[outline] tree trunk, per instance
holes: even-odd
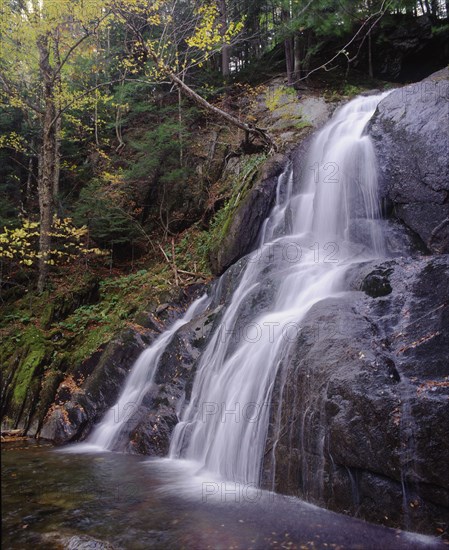
[[[178,88],[178,115],[179,131],[178,136],[179,134],[179,159],[180,167],[183,167],[183,130],[182,125],[183,127],[182,108],[182,96],[181,89]]]
[[[125,143],[123,139],[122,130],[122,107],[121,103],[123,99],[123,91],[120,91],[120,100],[117,105],[116,111],[115,124],[115,131],[117,139],[119,143],[115,150],[119,154],[125,146]],[[127,74],[127,70],[125,69],[124,73],[121,75],[122,79],[120,82],[120,87],[123,89],[125,81]]]
[[[24,202],[25,208],[30,204],[31,196],[32,183],[33,173],[33,158],[31,155],[28,160],[28,169],[26,185],[25,194],[25,198]]]
[[[312,48],[313,44],[313,35],[311,29],[306,29],[304,33],[305,34],[304,39],[304,45],[302,65],[303,74],[305,75],[309,72],[310,66],[310,56],[309,54]]]
[[[60,136],[62,125],[62,118],[58,117],[54,124],[55,124],[54,133],[54,164],[53,187],[53,199],[55,206],[57,203],[59,191],[60,167]],[[53,88],[56,89],[61,97],[62,93],[61,71],[54,72],[48,63],[48,72],[53,84]],[[57,29],[54,34],[53,39],[53,51],[54,61],[57,66],[60,67],[61,63],[59,47],[59,29]],[[51,96],[53,100],[53,107],[55,113],[56,111],[56,102],[53,97],[53,92],[51,89]],[[58,99],[58,107],[60,110],[60,96]]]
[[[293,80],[295,85],[298,85],[301,75],[301,54],[300,50],[301,46],[299,34],[296,33],[294,37],[294,61]]]
[[[292,41],[290,37],[284,40],[284,45],[286,62],[287,80],[289,86],[293,85],[293,75],[294,65],[293,54]]]
[[[228,17],[227,10],[227,0],[219,0],[219,4],[220,16],[221,20],[220,33],[222,38],[221,57],[221,68],[223,79],[226,83],[229,79],[230,73],[230,46],[224,41],[226,40],[227,22]]]
[[[228,44],[224,44],[223,43],[221,55],[222,53],[222,60],[221,67],[222,71],[223,79],[226,83],[229,79],[230,73],[230,47]]]
[[[49,253],[51,249],[51,229],[54,209],[53,194],[55,179],[56,136],[53,122],[56,112],[56,108],[53,93],[52,69],[49,60],[50,54],[48,46],[49,41],[48,37],[40,37],[37,43],[39,51],[39,67],[43,82],[45,106],[43,120],[42,139],[40,157],[41,166],[39,170],[38,187],[38,192],[40,212],[39,265],[38,292],[42,292],[45,286],[48,274],[48,267]]]
[[[431,9],[432,15],[436,20],[438,16],[438,1],[436,0],[431,0]]]
[[[284,31],[287,35],[284,41],[284,48],[286,63],[287,80],[289,86],[293,85],[294,61],[294,53],[293,40],[290,35],[289,24],[291,18],[290,13],[287,9],[282,9],[281,14],[281,20],[284,24]]]
[[[372,43],[371,32],[369,32],[368,37],[368,55],[369,75],[372,79],[373,77],[373,72],[372,53]]]
[[[34,170],[35,164],[34,159],[35,157],[34,152],[36,149],[36,143],[34,137],[31,140],[30,146],[31,150],[30,155],[28,161],[28,170],[26,186],[24,204],[26,210],[31,203],[32,191],[32,186],[34,174]]]
[[[53,187],[55,175],[54,165],[55,157],[55,152],[54,125],[49,125],[53,119],[54,115],[54,108],[48,103],[44,117],[42,152],[41,157],[42,161],[41,176],[38,182],[38,189],[40,213],[39,262],[39,268],[38,291],[41,292],[44,288],[48,274],[48,266],[49,254],[51,247],[51,229],[53,218],[54,203],[53,200]]]
[[[53,198],[56,204],[58,200],[59,189],[60,173],[61,156],[60,151],[60,135],[62,124],[62,118],[58,117],[55,123],[54,134],[55,145],[54,158],[54,166],[53,189]]]
[[[95,95],[94,117],[94,127],[95,143],[98,149],[100,146],[99,138],[98,125],[98,90],[96,90]]]

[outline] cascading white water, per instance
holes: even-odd
[[[364,136],[363,132],[378,103],[386,94],[356,98],[338,111],[331,120],[314,138],[308,157],[302,167],[301,182],[294,182],[291,168],[282,175],[279,182],[276,205],[263,227],[260,247],[249,257],[247,266],[216,331],[203,352],[197,371],[190,399],[173,434],[170,450],[170,457],[196,460],[201,468],[217,473],[227,479],[249,484],[259,484],[269,420],[269,405],[278,369],[292,342],[301,329],[300,323],[313,304],[342,291],[344,275],[351,264],[380,256],[384,253],[377,194],[377,175],[374,151],[368,136]]]
[[[187,323],[207,305],[208,297],[204,295],[193,303],[182,318],[176,321],[171,327],[158,337],[154,343],[140,355],[133,367],[122,392],[116,404],[108,410],[102,421],[89,436],[87,443],[95,447],[106,450],[112,450],[121,433],[126,427],[130,417],[140,405],[145,396],[151,389],[160,359],[166,348],[179,328]]]
[[[314,303],[343,291],[343,277],[352,263],[383,255],[383,243],[379,220],[375,155],[369,138],[362,133],[383,95],[356,98],[339,110],[332,119],[314,138],[308,156],[302,167],[301,181],[294,181],[291,167],[281,176],[278,184],[276,204],[262,228],[259,247],[247,260],[247,266],[221,320],[220,327],[211,338],[200,359],[190,399],[173,434],[170,450],[171,458],[187,458],[197,462],[198,466],[232,480],[258,485],[269,421],[271,395],[279,367],[301,328],[300,323]],[[208,307],[209,299],[205,296],[192,304],[185,315],[143,352],[134,365],[119,399],[86,441],[97,449],[113,449],[128,424],[129,412],[134,412],[151,389],[160,359],[178,329]]]

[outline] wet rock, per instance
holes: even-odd
[[[158,316],[151,312],[146,311],[140,313],[136,318],[135,323],[145,328],[150,329],[156,332],[162,332],[164,325],[158,317]]]
[[[392,291],[392,289],[388,278],[392,271],[391,267],[386,269],[378,269],[373,271],[364,279],[362,283],[361,288],[365,293],[374,298],[389,295]]]
[[[206,288],[203,283],[185,288],[165,297],[172,300],[163,303],[157,314],[157,305],[150,311],[140,314],[138,318],[139,322],[115,336],[108,344],[102,346],[91,356],[79,365],[74,366],[63,380],[56,379],[53,383],[59,383],[52,404],[45,417],[42,427],[37,425],[36,430],[39,437],[52,440],[56,445],[85,439],[94,425],[100,421],[107,410],[116,403],[126,378],[139,355],[146,349],[159,334],[184,313],[190,303],[203,294]],[[130,429],[134,426],[144,411],[148,413],[148,408],[144,407],[131,411],[129,422]],[[129,437],[121,443],[122,451],[129,442]]]
[[[70,377],[63,380],[57,391],[54,404],[47,415],[39,435],[43,438],[49,439],[58,444],[81,439],[87,435],[91,428],[114,403],[117,399],[125,379],[135,361],[154,335],[149,332],[141,334],[131,329],[123,332],[100,351],[79,366]]]
[[[114,550],[115,547],[111,544],[107,542],[102,541],[86,535],[78,536],[78,535],[70,538],[67,542],[64,547],[67,550]]]
[[[429,253],[419,236],[398,219],[390,217],[391,218],[380,220],[385,243],[387,254],[392,257],[405,256],[418,256]]]
[[[159,366],[155,376],[155,384],[151,391],[144,399],[143,403],[133,421],[129,434],[124,434],[123,440],[118,444],[129,452],[154,456],[166,456],[169,450],[171,435],[175,426],[178,422],[178,412],[180,404],[189,398],[196,370],[198,360],[205,344],[219,323],[221,306],[213,310],[209,310],[202,315],[183,326],[176,332],[171,343],[161,358]]]
[[[87,535],[73,535],[50,531],[39,535],[39,546],[43,548],[55,548],[67,550],[113,550],[117,548],[110,543]]]
[[[395,216],[402,221],[415,233],[419,236],[428,249],[435,253],[449,253],[449,113],[447,107],[449,95],[449,69],[446,68],[417,83],[393,91],[380,103],[370,123],[368,131],[373,140],[379,162],[381,196],[389,205]]]
[[[159,314],[165,310],[169,307],[169,305],[168,303],[164,303],[159,305],[156,310],[156,314]]]
[[[449,303],[449,256],[417,258],[401,258],[380,263],[373,262],[357,267],[347,281],[355,290],[339,298],[330,298],[314,305],[304,320],[301,332],[278,376],[272,411],[277,410],[279,396],[283,395],[280,426],[276,423],[273,411],[264,467],[264,484],[271,486],[272,481],[280,492],[296,495],[340,512],[345,511],[366,519],[435,534],[437,529],[446,529],[449,492],[449,433],[446,420],[449,414]],[[276,440],[276,453],[270,452]]]

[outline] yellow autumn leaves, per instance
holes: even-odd
[[[54,218],[51,233],[53,248],[45,255],[45,262],[50,265],[59,264],[81,256],[90,255],[104,255],[108,252],[88,247],[88,227],[77,227],[73,225],[71,218]],[[15,262],[23,266],[32,267],[42,256],[38,251],[39,230],[40,226],[39,222],[23,219],[21,226],[14,228],[5,227],[0,235],[0,261]]]
[[[27,145],[24,137],[20,135],[13,131],[9,133],[0,135],[0,148],[8,148],[12,149],[17,152],[26,153],[27,149]]]
[[[230,22],[223,35],[221,28],[220,15],[219,10],[216,4],[207,4],[198,8],[196,12],[200,17],[194,32],[186,41],[188,46],[204,52],[209,52],[223,44],[230,44],[232,39],[236,37],[241,31],[244,25],[244,21],[234,22]]]

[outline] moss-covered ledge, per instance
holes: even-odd
[[[214,243],[210,255],[210,263],[212,272],[216,275],[220,275],[231,265],[254,248],[262,224],[269,213],[275,199],[278,176],[283,172],[289,160],[286,155],[277,154],[263,163],[254,179],[254,183],[235,211],[227,224],[226,231],[221,239]]]

